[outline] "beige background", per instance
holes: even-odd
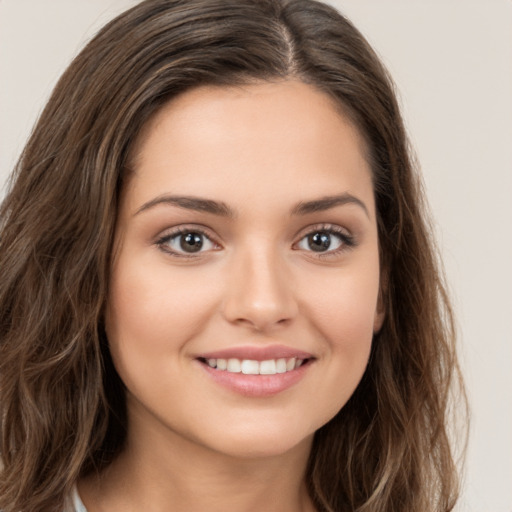
[[[463,500],[457,510],[467,512],[512,512],[512,110],[512,1],[506,0],[330,0],[332,4],[348,15],[370,40],[391,71],[398,85],[408,126],[423,168],[427,189],[434,214],[460,326],[463,364],[468,385],[473,415]],[[4,184],[31,127],[62,70],[92,34],[111,17],[136,2],[132,0],[0,0],[0,188]]]

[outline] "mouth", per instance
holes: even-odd
[[[304,378],[315,359],[311,354],[295,351],[292,356],[291,350],[287,349],[272,350],[274,354],[259,350],[253,351],[245,349],[241,351],[236,349],[210,354],[205,354],[196,358],[196,360],[213,382],[232,393],[248,397],[261,399],[274,396],[298,384]]]
[[[312,358],[301,358],[295,357],[260,360],[249,359],[227,358],[203,358],[201,357],[197,359],[202,363],[215,370],[228,373],[250,375],[263,375],[268,376],[288,373],[293,371],[310,362]]]

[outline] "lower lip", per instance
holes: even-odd
[[[248,375],[241,373],[234,373],[223,370],[217,370],[199,361],[199,363],[208,374],[216,382],[222,386],[238,394],[249,397],[270,397],[286,390],[299,382],[305,375],[312,363],[310,360],[294,370],[283,373],[271,375]]]

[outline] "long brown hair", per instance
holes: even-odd
[[[319,511],[398,512],[447,512],[453,508],[457,494],[457,473],[447,433],[451,386],[460,381],[454,346],[454,325],[426,215],[420,180],[415,170],[391,81],[372,49],[352,24],[332,8],[312,0],[145,0],[106,25],[71,64],[58,83],[16,166],[9,192],[1,208],[0,255],[0,395],[1,444],[0,507],[5,512],[61,511],[75,481],[81,476],[104,468],[124,446],[126,419],[123,386],[112,365],[102,319],[108,288],[112,245],[119,196],[129,152],[143,125],[162,105],[185,90],[205,84],[229,85],[286,79],[301,80],[331,95],[357,126],[367,142],[376,199],[383,280],[381,298],[386,309],[386,321],[374,340],[367,371],[351,399],[337,415],[316,433],[307,471],[309,492]]]

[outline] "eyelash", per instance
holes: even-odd
[[[347,232],[347,230],[332,224],[322,224],[320,225],[310,226],[301,232],[299,240],[293,245],[296,246],[309,236],[320,233],[324,233],[331,236],[333,235],[339,238],[341,243],[340,247],[333,250],[318,252],[311,250],[306,252],[313,254],[315,258],[325,259],[338,256],[342,253],[350,250],[357,246],[355,237]]]
[[[220,247],[214,240],[210,233],[198,226],[184,226],[175,229],[159,238],[156,242],[157,247],[164,252],[173,256],[184,258],[196,258],[202,251],[198,253],[189,253],[176,251],[170,248],[168,244],[174,239],[186,234],[198,234],[205,238],[215,246]]]
[[[313,251],[315,250],[305,251],[312,253],[317,258],[327,258],[336,256],[357,246],[354,236],[349,234],[343,229],[335,225],[329,224],[308,227],[302,232],[298,241],[292,245],[295,247],[309,236],[320,233],[324,233],[330,236],[334,235],[339,238],[341,243],[340,247],[333,250],[323,251]],[[204,251],[199,251],[195,253],[178,252],[169,247],[169,242],[185,234],[198,234],[205,238],[216,247],[220,247],[209,232],[198,226],[184,226],[175,229],[159,238],[156,242],[156,246],[161,250],[166,253],[176,257],[189,259],[199,257]]]

